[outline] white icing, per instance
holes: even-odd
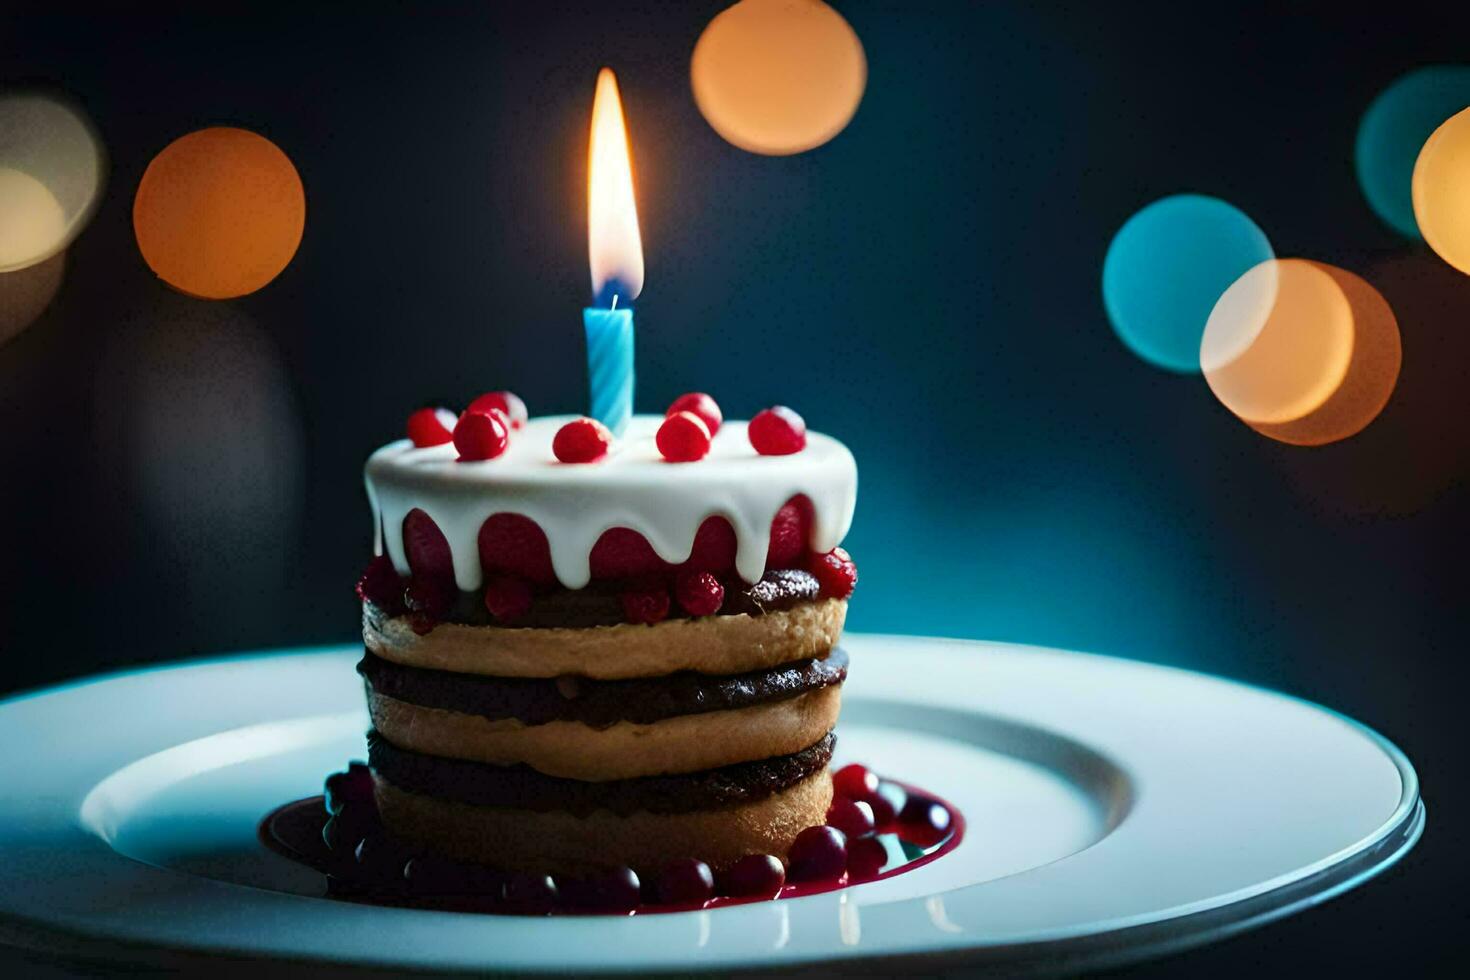
[[[607,458],[591,464],[561,464],[550,450],[555,432],[574,416],[536,418],[512,434],[508,451],[494,460],[459,462],[453,443],[417,449],[406,438],[380,448],[368,458],[364,474],[375,524],[375,554],[386,552],[401,575],[409,572],[402,537],[402,519],[415,507],[428,513],[449,542],[458,588],[468,591],[481,587],[483,579],[478,550],[479,527],[493,514],[512,511],[536,521],[547,534],[554,571],[563,587],[582,588],[590,582],[590,550],[604,531],[621,525],[641,532],[662,559],[675,564],[688,559],[698,527],[708,516],[725,516],[737,538],[736,570],[743,579],[754,582],[764,573],[771,521],[784,502],[802,493],[812,500],[814,518],[808,546],[821,553],[838,546],[850,527],[856,500],[857,472],[852,454],[840,441],[809,431],[806,449],[788,456],[759,456],[748,442],[745,422],[727,421],[721,426],[705,459],[691,463],[666,463],[657,451],[654,437],[662,417],[638,415]]]

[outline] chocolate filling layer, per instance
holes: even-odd
[[[512,625],[523,628],[583,628],[624,623],[627,619],[619,597],[625,584],[597,582],[578,590],[557,589],[534,597],[529,612]],[[768,571],[759,582],[749,585],[737,579],[725,580],[725,602],[717,615],[749,614],[754,615],[790,609],[802,603],[819,599],[820,587],[814,576],[803,569]],[[456,602],[443,620],[468,625],[493,625],[494,621],[484,607],[482,592],[458,592]],[[672,619],[683,615],[675,602],[669,611]]]
[[[794,785],[828,766],[836,739],[830,732],[815,744],[794,754],[682,775],[656,776],[604,782],[590,782],[547,776],[525,765],[503,767],[415,753],[395,746],[375,730],[368,733],[369,763],[376,774],[406,792],[481,806],[495,806],[538,811],[566,811],[581,816],[603,808],[623,816],[640,810],[658,813],[679,813],[730,806],[761,800]]]
[[[532,726],[558,720],[577,721],[600,730],[623,720],[645,725],[670,717],[736,709],[783,700],[846,681],[848,656],[837,648],[827,658],[804,660],[738,675],[716,676],[684,671],[661,677],[604,681],[569,676],[553,679],[501,678],[400,665],[367,652],[356,668],[375,692],[410,704],[477,715],[493,720],[513,718]]]

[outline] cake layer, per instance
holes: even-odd
[[[422,448],[402,439],[377,450],[367,461],[365,477],[381,553],[386,552],[401,575],[410,573],[401,530],[406,513],[421,508],[444,534],[451,551],[455,579],[461,591],[476,591],[484,582],[477,537],[486,519],[497,513],[517,513],[534,520],[546,533],[555,577],[567,588],[578,589],[590,582],[590,549],[605,530],[622,525],[640,532],[662,560],[678,565],[690,557],[697,529],[708,516],[725,516],[736,534],[736,569],[745,581],[757,581],[765,570],[772,518],[791,497],[804,494],[814,507],[808,549],[823,554],[839,544],[850,526],[856,499],[857,469],[850,451],[835,439],[809,430],[805,449],[786,456],[761,456],[751,447],[744,422],[727,420],[713,438],[708,456],[696,463],[670,464],[661,457],[654,439],[663,417],[636,415],[607,458],[588,464],[558,464],[551,448],[556,433],[571,417],[534,418],[512,434],[507,451],[492,460],[460,461],[453,443]]]
[[[528,727],[557,721],[576,722],[597,730],[623,722],[649,724],[676,716],[733,710],[785,699],[844,682],[849,658],[840,648],[827,655],[734,675],[720,676],[684,671],[661,677],[603,681],[567,676],[555,678],[502,678],[400,665],[368,652],[357,668],[374,693],[415,706],[472,715],[491,721],[512,719]]]
[[[727,676],[828,655],[840,636],[847,608],[846,600],[825,599],[755,616],[747,614],[668,620],[654,625],[624,624],[583,629],[480,626],[445,623],[420,636],[406,616],[389,617],[370,603],[363,603],[363,631],[366,648],[381,658],[407,666],[507,678],[551,678],[574,675],[600,680],[658,677],[686,670]]]
[[[604,810],[580,816],[567,812],[481,806],[430,797],[405,789],[378,773],[375,777],[375,797],[385,825],[395,836],[461,860],[477,862],[504,870],[577,876],[619,865],[629,866],[650,881],[670,860],[698,857],[719,872],[745,855],[766,853],[784,857],[800,831],[823,823],[833,795],[830,775],[824,768],[761,798],[721,807],[671,813],[640,810],[618,815]]]
[[[657,813],[680,813],[748,804],[786,789],[828,766],[836,737],[830,732],[811,745],[793,754],[751,761],[686,774],[654,776],[595,782],[549,776],[524,765],[500,766],[424,754],[396,746],[376,730],[368,735],[369,763],[375,774],[400,788],[415,794],[479,806],[504,807],[542,812],[560,810],[582,817],[603,809],[622,816],[641,810]]]
[[[627,615],[619,596],[627,584],[619,582],[603,583],[595,582],[580,590],[557,589],[534,597],[528,612],[515,619],[516,628],[584,628],[615,625],[627,622]],[[757,583],[749,585],[726,577],[724,602],[717,615],[756,615],[792,609],[819,599],[820,585],[810,572],[797,569],[767,571]],[[441,621],[471,625],[496,625],[484,604],[482,593],[462,592]],[[676,602],[670,609],[671,618],[686,617]]]
[[[554,721],[529,727],[513,719],[489,720],[480,716],[410,704],[370,691],[369,708],[374,728],[397,746],[430,756],[470,760],[500,766],[523,764],[545,775],[597,782],[696,772],[724,767],[749,760],[789,755],[815,743],[835,726],[840,708],[840,686],[832,686],[771,702],[735,709],[681,715],[647,723],[622,721],[598,730],[578,721]]]

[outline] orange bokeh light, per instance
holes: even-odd
[[[1391,308],[1402,329],[1406,349],[1397,383],[1380,415],[1353,438],[1307,453],[1276,453],[1267,455],[1297,490],[1324,510],[1357,518],[1411,515],[1433,506],[1470,478],[1470,415],[1464,409],[1470,359],[1470,334],[1465,328],[1470,312],[1470,279],[1424,248],[1381,259],[1363,274]]]
[[[1209,316],[1202,344],[1202,369],[1210,387],[1225,406],[1247,423],[1275,424],[1300,419],[1323,405],[1341,384],[1351,360],[1353,344],[1353,315],[1342,289],[1315,263],[1300,259],[1270,260],[1251,268],[1226,290]],[[1269,306],[1262,308],[1262,296],[1270,297]]]
[[[1362,278],[1324,263],[1299,258],[1264,262],[1244,274],[1221,297],[1207,324],[1201,358],[1205,379],[1222,404],[1260,434],[1294,445],[1323,445],[1350,437],[1365,428],[1384,408],[1396,384],[1401,364],[1401,342],[1396,318],[1384,298]]]
[[[185,135],[165,147],[148,166],[139,185],[133,208],[134,231],[144,259],[159,277],[182,292],[209,299],[233,298],[254,292],[273,280],[292,259],[301,241],[305,218],[305,196],[301,180],[291,160],[270,140],[243,129],[214,126]]]
[[[1365,428],[1385,407],[1397,383],[1402,361],[1401,337],[1396,317],[1385,299],[1373,286],[1354,274],[1328,264],[1313,262],[1315,266],[1333,279],[1352,310],[1353,344],[1349,366],[1339,386],[1319,407],[1298,419],[1276,424],[1251,423],[1257,431],[1279,441],[1300,445],[1324,445],[1350,437]]]
[[[1470,107],[1452,116],[1436,129],[1421,149],[1412,175],[1412,196],[1415,218],[1426,241],[1441,258],[1462,272],[1470,275]]]
[[[711,126],[733,145],[758,154],[788,155],[814,148],[834,138],[855,114],[865,88],[867,68],[863,46],[847,20],[821,0],[743,0],[717,15],[699,38],[691,60],[691,81],[697,106]]]

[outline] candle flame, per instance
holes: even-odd
[[[616,78],[610,69],[602,68],[597,79],[590,133],[588,191],[589,258],[594,295],[600,304],[610,302],[613,297],[625,304],[637,297],[644,284],[644,265],[631,170],[631,158]]]

